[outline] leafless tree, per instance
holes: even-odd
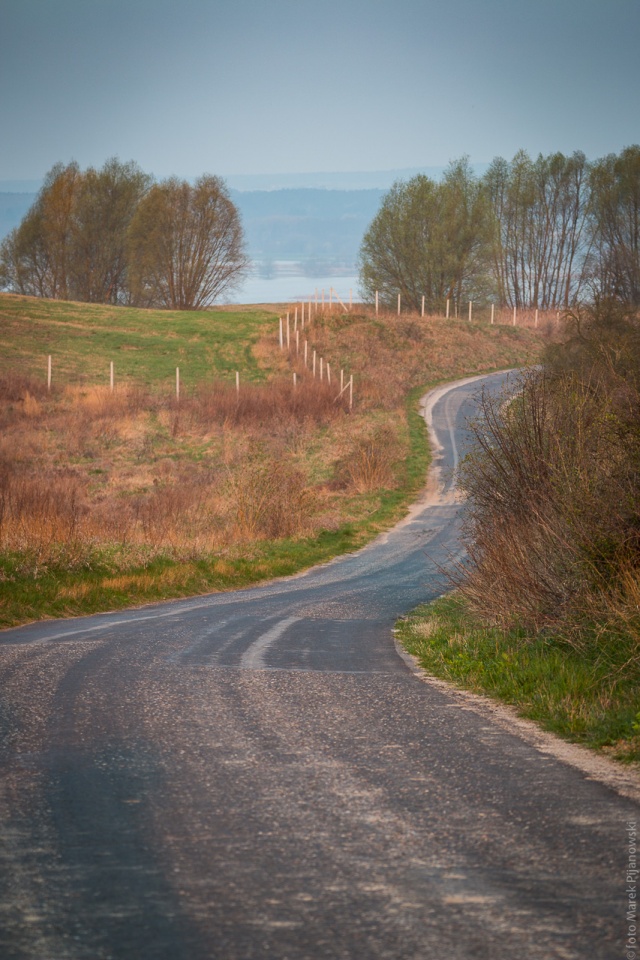
[[[242,228],[238,212],[231,200],[224,182],[218,177],[204,175],[193,184],[173,178],[153,186],[140,203],[129,232],[129,280],[134,302],[141,305],[166,307],[172,309],[200,309],[210,304],[245,275],[249,262],[245,254]]]

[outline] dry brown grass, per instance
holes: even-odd
[[[524,332],[497,327],[483,331],[473,325],[423,318],[381,319],[327,312],[304,331],[312,349],[332,364],[332,384],[314,377],[298,353],[278,350],[277,331],[257,343],[253,351],[270,375],[266,383],[241,382],[239,395],[233,382],[202,383],[180,397],[132,383],[115,388],[73,384],[55,385],[50,395],[42,382],[17,374],[0,377],[0,552],[22,557],[24,570],[36,571],[44,566],[83,567],[97,555],[108,556],[115,580],[133,561],[144,564],[158,555],[191,558],[216,552],[223,559],[249,552],[252,540],[304,537],[363,517],[376,506],[375,494],[398,484],[398,467],[409,446],[403,399],[412,386],[536,358],[540,341]],[[355,380],[354,407],[350,412],[348,390],[338,398],[340,367]]]
[[[627,644],[636,659],[640,648],[640,513],[638,492],[640,453],[640,322],[634,313],[625,314],[619,305],[597,305],[567,329],[572,334],[563,347],[551,350],[542,369],[523,378],[518,396],[510,406],[488,396],[484,399],[482,414],[474,429],[478,450],[463,464],[462,485],[469,496],[466,521],[470,563],[461,577],[461,589],[483,620],[505,627],[522,626],[531,634],[550,630],[580,648],[587,640],[603,646]]]

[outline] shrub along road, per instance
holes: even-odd
[[[265,587],[81,619],[34,624],[0,634],[0,681],[3,692],[0,812],[2,905],[0,951],[3,958],[141,958],[250,960],[320,958],[435,958],[618,958],[626,938],[627,826],[640,812],[631,783],[627,797],[536,748],[445,688],[420,680],[393,648],[391,630],[396,618],[444,589],[440,567],[455,553],[459,508],[447,469],[459,454],[476,383],[441,391],[432,411],[442,485],[398,527],[355,555]],[[485,378],[497,388],[503,377]]]

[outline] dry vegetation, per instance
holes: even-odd
[[[173,573],[163,570],[168,590],[194,589],[180,586],[179,565],[206,561],[219,573],[236,560],[260,559],[259,543],[312,540],[322,532],[337,531],[379,517],[379,526],[394,520],[416,488],[407,471],[410,437],[405,400],[410,389],[450,377],[519,364],[537,358],[542,340],[540,332],[428,318],[378,318],[328,312],[303,331],[313,349],[332,363],[333,383],[315,380],[295,351],[278,350],[277,319],[253,347],[249,363],[263,382],[250,382],[243,371],[239,396],[231,378],[187,383],[178,402],[165,381],[155,387],[131,378],[114,389],[82,383],[54,384],[50,394],[42,377],[0,370],[0,575],[10,595],[13,584],[62,576],[58,594],[79,602],[89,588],[79,580],[93,571],[105,589],[128,590],[132,598],[145,595],[150,566],[160,557],[174,564]],[[347,392],[337,399],[340,366],[355,380],[354,407],[350,412]],[[393,506],[380,512],[390,491],[394,491]]]
[[[635,313],[609,301],[569,316],[563,343],[547,352],[542,368],[523,377],[519,396],[510,406],[487,397],[475,430],[479,452],[467,459],[462,482],[470,497],[467,526],[471,561],[461,587],[476,611],[491,622],[505,627],[522,626],[533,635],[553,631],[578,648],[595,641],[600,647],[624,642],[640,664],[640,352],[640,327]]]

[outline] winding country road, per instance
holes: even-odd
[[[469,698],[420,677],[395,649],[391,631],[396,618],[444,589],[439,567],[455,552],[460,508],[446,470],[458,456],[477,383],[466,383],[440,392],[430,403],[441,472],[406,522],[358,553],[269,586],[75,620],[40,623],[0,633],[0,956],[5,960],[273,960],[417,960],[622,958],[626,933],[627,822],[640,814],[638,801],[539,746]]]

